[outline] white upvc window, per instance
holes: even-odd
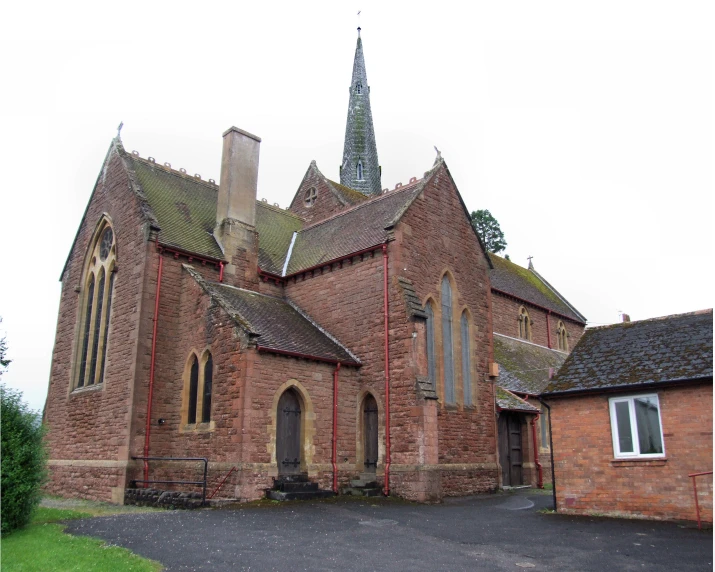
[[[615,458],[655,458],[665,456],[664,444],[658,396],[653,394],[622,397],[614,397],[609,399],[610,414],[614,454]]]

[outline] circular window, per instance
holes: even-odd
[[[315,202],[317,198],[317,193],[316,188],[312,187],[306,191],[304,199],[305,205],[308,207],[312,207]]]
[[[100,258],[103,262],[109,255],[113,242],[113,233],[111,228],[107,228],[104,232],[101,240],[100,247]]]

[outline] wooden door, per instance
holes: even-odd
[[[363,413],[364,453],[364,463],[365,471],[375,473],[378,459],[378,410],[375,398],[371,395],[367,395],[364,400]]]
[[[503,486],[519,486],[523,484],[522,465],[522,423],[519,415],[517,414],[502,412],[499,418],[499,452],[500,462],[502,469],[502,482]]]
[[[277,415],[276,456],[279,474],[286,475],[299,473],[301,462],[301,410],[300,403],[297,393],[292,389],[288,389],[283,393],[278,402]]]

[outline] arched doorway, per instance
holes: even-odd
[[[363,434],[364,468],[365,472],[375,473],[378,459],[378,409],[376,400],[371,394],[367,394],[363,402]]]
[[[301,403],[297,392],[290,387],[280,397],[277,408],[276,455],[279,474],[285,475],[300,473],[302,459],[301,434]]]
[[[520,414],[506,412],[500,412],[498,427],[499,452],[500,462],[502,469],[502,486],[519,486],[523,484],[522,465],[522,423]]]

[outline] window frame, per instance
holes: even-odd
[[[666,453],[660,402],[659,397],[657,393],[647,393],[613,397],[609,398],[609,414],[611,426],[611,433],[614,459],[662,459],[666,457]],[[662,453],[641,453],[637,422],[635,410],[635,400],[639,398],[655,398],[658,411],[658,419],[662,450]],[[615,407],[618,402],[628,402],[630,429],[634,452],[622,452],[620,449],[620,444],[616,411]]]
[[[215,383],[214,374],[215,366],[211,350],[207,348],[201,353],[195,349],[190,350],[186,363],[183,375],[182,404],[181,415],[181,430],[202,430],[214,428],[213,410],[214,404],[213,396],[215,391]],[[209,363],[211,364],[209,404],[208,409],[208,418],[206,418],[206,375]],[[192,388],[192,371],[196,363],[196,383]],[[193,419],[191,419],[191,413],[193,413]]]

